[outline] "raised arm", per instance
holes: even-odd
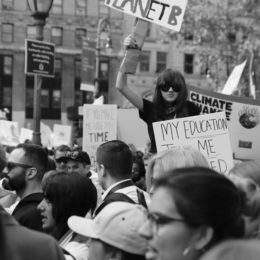
[[[127,74],[123,73],[124,72],[119,71],[117,75],[116,86],[116,87],[122,94],[124,96],[138,109],[142,111],[143,111],[143,101],[142,96],[133,91],[127,84]],[[131,48],[136,48],[136,46],[135,39],[131,36],[127,36],[125,40],[124,43],[125,46]]]

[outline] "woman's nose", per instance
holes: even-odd
[[[44,200],[43,200],[38,204],[37,208],[38,210],[43,211],[44,207]]]

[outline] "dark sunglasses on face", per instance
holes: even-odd
[[[160,84],[162,85],[159,85],[160,90],[164,91],[165,92],[169,91],[170,89],[171,87],[174,92],[180,92],[180,87],[175,85],[164,84]]]
[[[12,162],[8,162],[6,166],[7,170],[10,171],[14,168],[17,167],[28,168],[32,168],[33,166],[25,164]]]

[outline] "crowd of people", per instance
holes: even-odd
[[[256,161],[239,162],[226,176],[211,169],[203,154],[191,147],[181,147],[157,153],[152,125],[153,122],[200,114],[199,108],[187,100],[187,90],[184,77],[178,72],[166,68],[158,77],[153,101],[148,101],[135,93],[127,86],[127,75],[119,71],[116,86],[123,95],[138,108],[140,116],[147,124],[151,144],[145,152],[135,150],[128,144],[120,140],[113,140],[105,142],[99,146],[96,152],[96,165],[92,165],[88,153],[81,148],[64,145],[55,148],[53,155],[48,154],[44,148],[36,144],[24,143],[12,148],[9,154],[0,145],[0,170],[1,174],[0,201],[0,260],[38,260],[45,259],[103,260],[107,259],[124,260],[221,260],[259,259],[260,201],[260,164]],[[125,46],[135,47],[135,39],[129,35],[125,41]]]
[[[177,148],[153,154],[149,153],[149,160],[146,168],[144,163],[145,153],[141,151],[135,151],[127,144],[119,140],[112,140],[99,145],[96,154],[96,173],[92,168],[88,153],[79,148],[73,149],[65,145],[57,147],[52,157],[40,146],[32,144],[19,144],[8,155],[2,145],[0,151],[1,188],[0,193],[0,249],[1,259],[74,259],[78,260],[125,259],[169,260],[176,259],[206,260],[213,259],[244,259],[241,257],[249,254],[252,259],[258,259],[258,250],[260,219],[260,164],[256,161],[239,162],[226,176],[211,169],[205,157],[198,151],[191,147]]]

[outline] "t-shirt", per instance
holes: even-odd
[[[152,153],[156,153],[157,151],[156,146],[154,133],[152,124],[153,122],[164,121],[165,119],[155,118],[155,107],[154,103],[148,100],[144,99],[143,100],[143,111],[139,110],[139,116],[142,120],[146,122],[148,129],[148,133],[150,138],[151,144],[151,148],[150,152]],[[195,104],[190,101],[186,101],[184,108],[184,109],[176,114],[174,114],[172,118],[167,119],[168,120],[176,118],[179,118],[192,116],[199,115],[200,113],[200,108]]]

